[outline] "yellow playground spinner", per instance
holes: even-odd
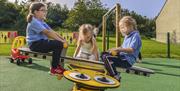
[[[81,65],[76,65],[76,68],[72,68],[72,66],[70,66],[71,70],[68,70],[64,72],[64,77],[69,80],[73,82],[74,82],[74,87],[73,85],[72,91],[104,91],[109,88],[116,88],[120,86],[120,82],[112,77],[108,75],[107,76],[107,71],[105,69],[99,68],[94,68]]]

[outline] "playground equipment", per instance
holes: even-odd
[[[65,56],[67,48],[64,48],[62,53],[61,56],[61,64],[62,64],[66,63],[70,70],[65,71],[63,74],[65,78],[75,83],[74,84],[72,91],[104,91],[105,89],[112,88],[116,88],[120,86],[120,83],[115,79],[109,76],[104,66],[104,63],[99,61],[89,60],[82,59]],[[122,71],[139,75],[149,76],[154,73],[154,71],[144,68],[133,66],[133,67],[126,69],[118,68],[117,70],[122,72]],[[52,53],[40,53],[32,51],[28,48],[18,48],[19,51],[23,54],[29,55],[33,54],[34,57],[37,57],[45,59],[52,58]],[[62,76],[63,75],[57,75],[58,80],[61,80]],[[63,62],[62,60],[63,58]]]
[[[18,36],[17,31],[0,31],[0,43],[12,43],[14,39],[14,38]]]
[[[12,64],[16,59],[16,64],[19,65],[20,65],[21,60],[23,62],[26,60],[24,59],[28,59],[28,63],[31,64],[32,64],[32,58],[28,57],[30,56],[22,55],[18,49],[19,48],[20,48],[25,45],[25,37],[23,36],[19,36],[15,38],[12,44],[11,50],[11,54],[10,61]]]
[[[102,21],[103,19],[102,24],[102,40],[103,42],[102,43],[103,51],[106,51],[107,50],[106,43],[106,23],[107,19],[110,15],[113,10],[115,10],[116,14],[116,20],[115,18],[116,22],[116,47],[119,47],[121,42],[120,41],[120,36],[119,27],[118,23],[119,25],[119,21],[121,17],[120,11],[121,13],[121,8],[120,4],[117,4],[112,8],[105,14],[104,15]]]
[[[64,44],[64,48],[61,55],[61,62],[63,59],[63,63],[65,59],[65,61],[70,69],[70,70],[65,71],[63,75],[57,75],[57,79],[60,80],[64,74],[64,77],[71,81],[73,81],[75,84],[73,88],[73,91],[104,91],[105,89],[112,88],[116,88],[120,86],[120,83],[115,79],[107,75],[107,72],[105,68],[104,69],[104,64],[101,62],[91,60],[79,59],[74,58],[70,57],[68,57],[62,56],[67,53],[66,52],[68,45],[66,44]],[[42,53],[34,52],[30,50],[27,48],[21,48],[23,47],[17,49],[23,54],[21,55],[26,54],[24,55],[34,54],[34,57],[38,57],[38,55],[43,55],[43,59],[46,59],[46,56],[52,56],[52,53]],[[62,65],[62,62],[61,63]]]
[[[65,56],[65,54],[67,53],[63,52],[61,54],[61,59],[65,60],[60,62],[62,63],[60,64],[65,64],[63,63],[69,64],[74,67],[81,68],[83,66],[84,69],[85,67],[89,69],[89,68],[93,69],[91,68],[97,68],[104,69],[104,63],[102,62],[90,60],[79,59]],[[121,16],[120,15],[121,9],[120,4],[116,4],[113,8],[108,11],[103,17],[102,30],[103,34],[102,32],[103,38],[103,51],[106,51],[107,47],[106,49],[106,37],[105,39],[106,33],[106,23],[107,19],[111,13],[111,12],[115,10],[116,12],[116,47],[120,46],[120,35],[118,23],[120,19]],[[135,66],[131,66],[133,67],[127,69],[119,68],[117,70],[122,72],[123,71],[129,73],[137,74],[140,75],[149,76],[155,72],[149,69],[144,68]],[[51,60],[52,53],[40,53],[31,51],[29,48],[19,48],[19,50],[22,54],[31,55],[31,54],[35,57],[37,57],[45,59],[51,58],[49,59]],[[68,48],[64,48],[63,51],[66,51],[67,49]],[[112,54],[115,55],[117,54],[113,52]],[[94,70],[97,71],[97,70],[98,69]],[[101,69],[100,71],[102,71]],[[99,72],[99,69],[98,70]]]
[[[61,54],[61,64],[64,64],[64,61],[70,69],[70,70],[65,71],[63,74],[65,78],[69,80],[74,82],[75,84],[72,90],[75,91],[103,91],[108,88],[115,88],[120,86],[120,82],[115,79],[109,76],[109,73],[107,73],[108,68],[105,68],[104,63],[102,62],[91,60],[81,59],[69,57],[66,56],[67,44],[64,44],[64,48]],[[120,46],[120,36],[118,23],[120,19],[120,5],[118,4],[114,7],[103,16],[103,51],[106,51],[106,41],[105,37],[106,31],[106,21],[109,13],[116,9],[116,47]],[[134,66],[132,67],[127,69],[123,69],[124,71],[128,73],[132,73],[140,75],[149,76],[149,75],[154,73],[154,71],[144,68]],[[40,56],[38,55],[42,55],[42,58],[45,59],[49,56],[52,58],[52,53],[41,53],[32,51],[28,48],[18,48],[18,49],[23,56],[23,54],[28,55],[33,54],[35,58]],[[59,75],[58,77],[59,81],[62,77],[62,75]],[[118,53],[112,52],[113,55],[115,55]],[[111,64],[109,61],[109,66],[111,66]],[[110,70],[113,67],[109,67]],[[118,68],[117,70],[119,70]]]
[[[86,68],[84,67],[88,68],[86,69],[93,68],[97,71],[104,72],[102,69],[104,69],[104,63],[99,61],[89,60],[82,59],[69,57],[67,56],[65,56],[65,51],[68,49],[63,49],[63,51],[61,55],[61,59],[65,59],[62,61],[61,62],[62,66],[64,63],[67,64],[68,64],[74,67],[81,67]],[[118,71],[129,73],[134,74],[146,76],[150,76],[150,74],[154,74],[154,71],[149,69],[136,66],[132,66],[131,68],[125,69],[121,68],[117,68]],[[24,47],[20,48],[18,48],[19,51],[23,54],[24,54],[34,57],[45,59],[52,60],[51,58],[52,54],[51,52],[47,53],[41,53],[32,51],[28,48]]]
[[[105,74],[107,73],[103,73],[88,69],[80,68],[76,69],[69,70],[64,72],[64,77],[69,80],[75,83],[74,84],[72,91],[104,91],[105,89],[112,88],[116,88],[120,86],[120,83],[115,79],[107,75]]]

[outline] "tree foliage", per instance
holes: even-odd
[[[97,27],[99,25],[102,23],[102,17],[108,10],[108,8],[103,7],[103,6],[100,0],[79,0],[75,2],[74,7],[70,10],[68,10],[67,6],[62,6],[59,4],[57,4],[49,3],[48,6],[47,23],[53,28],[64,28],[68,29],[72,31],[77,31],[80,25],[85,23],[89,23]],[[17,30],[22,34],[24,35],[25,33],[27,23],[26,21],[26,17],[28,13],[28,3],[26,2],[22,2],[19,4],[15,3],[11,3],[6,0],[1,0],[0,3],[0,28],[5,28]],[[129,11],[128,9],[122,9],[121,11],[122,16],[129,15],[136,19],[138,26],[138,28],[142,35],[146,36],[147,37],[155,37],[155,21],[154,19],[150,19],[145,16],[142,16],[133,11]],[[107,21],[107,30],[112,31],[110,32],[115,33],[115,15],[113,11],[112,13],[114,14],[110,15],[110,16]]]
[[[16,22],[16,18],[18,15],[19,11],[18,10],[18,6],[17,8],[14,4],[6,2],[6,0],[2,0],[4,1],[1,1],[0,6],[0,27],[6,28],[13,27],[14,27],[14,25]]]
[[[69,11],[66,5],[62,6],[64,7],[60,6],[60,4],[50,4],[48,7],[47,22],[52,28],[61,27],[63,27],[62,24],[67,18],[68,16],[66,15],[70,12]]]
[[[69,12],[68,17],[69,18],[65,21],[64,25],[71,30],[77,30],[80,25],[86,23],[88,23],[96,26],[100,24],[101,23],[103,14],[107,11],[107,10],[103,8],[102,3],[101,4],[100,0],[80,0],[76,2],[73,9]]]

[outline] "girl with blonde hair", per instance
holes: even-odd
[[[77,44],[77,47],[74,54],[74,57],[78,58],[82,58],[90,60],[94,60],[98,61],[99,57],[98,56],[98,51],[95,38],[94,39],[94,35],[93,31],[94,29],[92,25],[88,24],[84,24],[80,26],[79,31],[79,36]]]

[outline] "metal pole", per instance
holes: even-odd
[[[103,52],[107,51],[106,50],[106,16],[103,16],[103,20],[102,24],[103,22],[102,31],[102,36],[103,38],[102,37],[103,45],[102,43],[103,48]]]
[[[167,36],[167,58],[170,58],[170,33],[168,31]]]
[[[107,51],[109,48],[109,30],[107,30]]]

